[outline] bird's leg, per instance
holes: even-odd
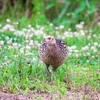
[[[46,64],[46,71],[49,76],[50,74],[50,72],[48,68],[49,68],[49,64]]]
[[[58,67],[54,67],[53,65],[53,71],[55,72],[57,68]]]

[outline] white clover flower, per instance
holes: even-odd
[[[14,43],[11,45],[15,46],[18,46],[18,43]]]
[[[36,25],[36,28],[40,28],[40,26],[38,25]]]
[[[14,26],[10,25],[11,24],[7,24],[1,29],[4,31],[12,29],[14,29]]]
[[[73,35],[77,37],[78,37],[78,32],[74,31],[76,32],[73,32]]]
[[[87,63],[89,63],[89,60],[87,60]]]
[[[68,33],[70,32],[66,31],[65,30],[64,35],[68,35]]]
[[[94,35],[92,36],[96,38],[98,36],[96,34],[92,34]]]
[[[89,46],[85,46],[85,48],[84,46],[85,50],[89,50]]]
[[[18,31],[20,30],[16,31],[15,30],[14,35],[18,36],[21,36],[25,34],[24,31]]]
[[[68,35],[65,36],[67,37],[73,38],[73,36],[68,34]]]
[[[92,50],[96,53],[97,51],[97,49]]]
[[[31,33],[34,32],[35,32],[35,30],[32,26],[30,29]]]
[[[45,33],[41,30],[35,30],[34,34],[37,36],[38,35],[43,35]]]
[[[40,29],[42,32],[44,29],[43,25]]]
[[[60,38],[61,38],[61,35],[58,33],[57,37]],[[57,32],[57,31],[56,30],[56,32]]]
[[[82,53],[84,54],[82,55],[86,57],[86,53]]]
[[[29,28],[33,27],[29,24],[28,27]]]
[[[90,56],[90,54],[91,53],[87,52],[87,56]]]
[[[33,42],[33,40],[30,40],[30,42]]]
[[[74,50],[75,54],[76,53],[80,52],[78,50]]]
[[[6,19],[6,22],[10,22],[10,19]]]
[[[13,49],[13,46],[8,46],[8,50]]]
[[[87,29],[86,31],[85,29],[85,33],[88,33]]]
[[[17,39],[18,38],[14,38],[15,42]]]
[[[25,32],[28,30],[25,28],[23,28],[22,31]]]
[[[69,51],[71,48],[69,45],[68,47]]]
[[[94,42],[94,46],[97,46],[99,44],[96,42]]]
[[[68,53],[69,56],[73,55],[71,54],[73,53]]]
[[[20,48],[20,53],[24,54],[24,48]]]
[[[30,40],[26,40],[26,43],[30,42],[28,41]]]
[[[12,39],[10,39],[8,40],[7,41],[8,44],[12,44]]]
[[[14,27],[11,27],[9,30],[12,32],[16,31],[15,30]]]
[[[40,47],[41,44],[40,45],[38,42],[37,47]]]
[[[91,39],[91,35],[89,35],[88,34],[87,39]]]
[[[26,45],[26,49],[29,50],[32,48],[28,45]]]
[[[73,52],[73,50],[72,49],[68,49],[69,52]]]
[[[50,23],[50,26],[53,26],[53,23]]]
[[[91,33],[94,31],[90,30],[88,31]]]
[[[68,31],[71,31],[71,28],[68,28]]]
[[[18,22],[14,22],[14,25],[18,25],[19,23]]]
[[[15,49],[18,49],[18,43],[14,43],[12,44]]]
[[[93,56],[90,58],[94,59],[96,57]]]
[[[31,59],[34,61],[38,60],[34,57],[34,58]]]
[[[90,47],[90,43],[88,43],[89,48]]]
[[[26,55],[31,55],[32,53],[28,51],[30,50],[26,50],[26,51],[25,55],[28,56]]]
[[[91,50],[95,50],[95,47],[93,46],[91,46]]]
[[[60,25],[59,27],[60,29],[64,29],[64,25]]]
[[[17,56],[19,55],[14,55],[15,58],[19,57]]]
[[[83,32],[80,34],[83,36],[86,34]]]
[[[79,54],[75,54],[75,57],[78,58],[79,56]]]
[[[85,34],[86,33],[82,30],[80,30],[81,35],[84,36]]]
[[[27,34],[27,37],[25,38],[32,38],[34,36],[31,34]]]
[[[86,23],[82,21],[82,22],[79,23],[83,25]]]
[[[63,41],[65,39],[67,38],[64,36],[62,36]]]
[[[76,24],[76,29],[83,29],[83,25],[81,24]]]
[[[31,29],[28,29],[27,32],[27,34],[31,34]]]
[[[4,45],[4,41],[2,39],[0,42],[0,46]]]
[[[82,47],[81,50],[84,51],[85,51],[85,47]]]
[[[76,49],[76,46],[75,45],[70,47],[73,49]]]
[[[37,45],[38,43],[38,41],[34,41],[34,44]]]
[[[34,46],[33,41],[30,41],[29,44],[29,46],[32,46],[30,47]]]
[[[99,22],[96,24],[100,26],[100,22]]]
[[[22,45],[20,44],[17,45],[20,47],[22,47]]]
[[[55,29],[58,30],[59,29],[56,25]]]

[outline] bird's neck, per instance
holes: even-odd
[[[48,45],[48,50],[53,52],[55,49],[56,51],[57,45],[55,44],[51,45]]]

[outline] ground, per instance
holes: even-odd
[[[76,90],[72,89],[73,90],[68,90],[66,94],[63,96],[59,95],[59,93],[57,94],[58,93],[53,93],[39,92],[33,93],[35,92],[30,91],[26,94],[25,95],[19,94],[21,93],[16,94],[8,92],[6,93],[2,92],[2,90],[0,90],[0,100],[100,100],[100,89],[94,90],[96,89],[94,89],[89,86],[85,86],[85,88],[82,87],[84,87],[83,85],[80,89]]]

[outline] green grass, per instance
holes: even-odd
[[[68,90],[69,89],[73,89],[74,87],[77,91],[82,85],[86,84],[96,89],[99,89],[100,85],[100,44],[100,37],[98,29],[100,27],[94,27],[96,28],[92,31],[97,35],[97,37],[93,37],[93,35],[88,32],[89,33],[84,36],[72,37],[72,38],[64,36],[63,32],[67,31],[67,29],[62,30],[58,29],[58,32],[56,35],[56,30],[52,29],[52,34],[51,31],[50,32],[51,28],[50,26],[45,26],[42,34],[38,33],[36,33],[36,31],[41,29],[34,28],[35,31],[31,31],[31,29],[30,28],[26,28],[26,32],[24,32],[24,35],[19,35],[7,30],[0,32],[0,40],[4,41],[4,45],[0,44],[0,87],[1,89],[6,86],[7,87],[9,91],[14,92],[16,93],[21,91],[24,94],[31,90],[35,92],[39,92],[56,93],[61,95],[59,96],[61,96],[65,95]],[[47,75],[45,69],[46,68],[45,64],[41,63],[41,62],[38,55],[38,44],[40,43],[44,36],[47,30],[49,35],[50,34],[56,37],[58,37],[58,35],[57,34],[62,34],[60,35],[64,40],[70,47],[74,45],[78,48],[75,48],[80,51],[76,54],[73,50],[70,57],[70,55],[69,55],[66,60],[66,61],[63,65],[58,68],[56,72],[52,72],[52,68],[50,68],[52,75],[50,76]],[[99,44],[94,48],[97,49],[97,53],[90,49],[92,48],[90,47],[94,45],[94,42],[97,42]],[[81,52],[81,48],[87,45],[90,43],[90,46],[88,50],[82,51]],[[87,38],[88,35],[91,35],[92,38],[88,39]],[[33,44],[32,46],[29,44],[31,39]],[[88,51],[89,54],[90,52],[90,56],[86,55]],[[15,32],[19,30],[15,28]],[[10,37],[7,41],[6,37]],[[17,46],[13,44],[13,43],[17,43]],[[74,55],[79,54],[79,56],[78,57]],[[3,30],[3,27],[1,27],[1,30]],[[30,37],[31,33],[33,35]],[[10,44],[9,41],[12,40]],[[28,30],[30,30],[29,32],[28,34]],[[29,46],[30,48],[26,47]],[[47,28],[47,27],[48,27],[48,31]],[[70,48],[69,51],[70,53]],[[5,91],[7,90],[2,90]]]

